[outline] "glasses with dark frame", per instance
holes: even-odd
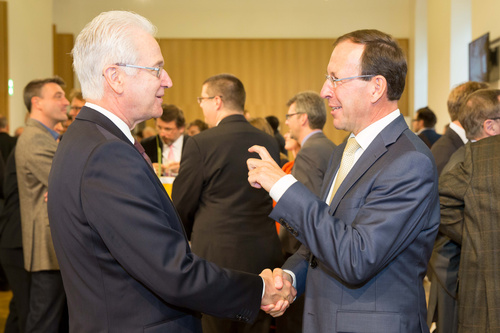
[[[305,112],[295,112],[297,113],[293,113],[287,114],[285,116],[286,120],[287,120],[291,117],[295,115],[302,114]]]
[[[218,96],[209,96],[211,97],[197,97],[197,100],[198,104],[201,104],[203,100],[208,99],[213,99]],[[222,98],[222,96],[220,96],[218,97]]]

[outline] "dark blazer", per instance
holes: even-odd
[[[436,141],[432,147],[431,151],[435,159],[438,173],[438,177],[440,175],[444,167],[448,162],[452,154],[459,148],[464,145],[463,141],[457,133],[452,129],[448,128],[445,133],[441,138]]]
[[[500,167],[500,137],[499,135],[466,145],[464,162],[457,165],[447,173],[443,174],[440,179],[439,186],[441,209],[441,223],[440,230],[454,241],[461,245],[461,253],[459,275],[458,312],[458,332],[491,332],[500,326],[500,291],[498,285],[500,277],[500,234],[499,230],[500,212],[498,208],[500,200],[500,178],[498,174]]]
[[[430,129],[425,129],[419,134],[418,135],[419,139],[420,137],[428,147],[431,148],[436,141],[441,137],[441,134],[439,134],[433,129],[432,129],[428,128]]]
[[[0,151],[4,162],[6,162],[8,157],[15,146],[17,141],[17,137],[11,137],[8,133],[2,132],[0,132]]]
[[[0,248],[7,248],[11,249],[15,248],[22,249],[22,239],[21,224],[20,207],[18,187],[16,174],[15,151],[14,149],[8,158],[5,168],[5,175],[1,175],[4,179],[3,186],[3,195],[5,198],[5,203],[0,216]]]
[[[163,152],[163,143],[159,135],[157,135],[141,140],[141,144],[145,150],[146,154],[151,158],[152,163],[158,163],[158,143],[162,154]],[[182,153],[183,155],[186,144],[187,141],[190,137],[186,134],[184,134],[183,139],[183,145],[181,153]]]
[[[179,173],[173,184],[172,198],[188,233],[192,230],[191,235],[192,248],[194,253],[223,267],[236,269],[248,272],[259,273],[265,268],[274,267],[283,263],[280,245],[274,222],[268,216],[272,208],[272,201],[265,190],[252,188],[248,182],[248,169],[246,165],[247,159],[259,155],[247,151],[252,145],[260,145],[266,147],[275,161],[279,161],[279,151],[275,138],[251,126],[242,115],[232,115],[225,118],[215,127],[192,137],[187,143],[184,156],[181,162]]]
[[[321,193],[321,186],[328,167],[331,155],[336,145],[327,138],[321,131],[310,136],[298,153],[295,160],[291,173],[295,178],[303,184],[313,193],[319,197]],[[290,234],[286,228],[280,228],[280,233],[279,235],[283,250],[288,254],[292,254],[297,251],[301,244],[294,236]]]
[[[345,144],[338,146],[333,153],[331,165],[325,177],[322,199],[318,198],[299,182],[291,186],[279,200],[271,216],[292,232],[304,244],[295,255],[289,258],[283,267],[294,271],[299,293],[306,291],[304,318],[304,332],[430,332],[425,322],[426,306],[423,280],[439,223],[439,206],[436,168],[430,151],[420,139],[408,129],[403,116],[399,116],[380,133],[360,157],[337,191],[330,207],[324,202],[340,164]],[[310,254],[306,246],[316,258],[309,262]]]
[[[48,208],[54,242],[68,299],[71,332],[202,332],[198,312],[249,322],[256,318],[260,306],[263,282],[259,276],[222,269],[194,255],[191,251],[180,220],[173,205],[153,170],[122,132],[107,117],[85,106],[66,133],[55,155],[49,181]]]
[[[457,312],[456,303],[458,280],[458,274],[460,259],[460,246],[446,236],[439,232],[436,238],[433,251],[429,263],[429,279],[431,283],[428,306],[428,315],[427,322],[430,327],[432,322],[437,322],[437,327],[438,331],[453,333],[457,333]],[[464,143],[457,133],[453,129],[448,128],[444,135],[434,144],[431,150],[437,164],[438,175],[442,174],[455,152],[463,147]]]

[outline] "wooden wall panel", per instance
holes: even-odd
[[[67,97],[69,98],[69,96],[74,87],[74,72],[72,66],[72,60],[71,51],[74,45],[74,39],[73,34],[60,34],[56,32],[55,26],[53,26],[53,61],[54,75],[61,77],[65,81],[66,85],[64,89]]]
[[[197,118],[203,119],[202,111],[195,99],[200,94],[203,81],[210,76],[221,73],[231,73],[240,78],[245,86],[247,94],[246,108],[253,117],[264,117],[268,115],[275,115],[280,119],[282,133],[289,131],[285,124],[286,102],[298,92],[306,90],[320,91],[325,79],[324,75],[332,50],[333,40],[326,39],[172,39],[160,39],[159,43],[165,60],[165,68],[173,80],[173,87],[167,90],[164,99],[165,103],[178,105],[185,112],[187,123]],[[348,133],[334,129],[331,116],[328,115],[324,131],[327,136],[337,144],[343,140]],[[404,115],[408,115],[408,95],[406,92],[399,108]],[[403,40],[401,44],[408,54],[408,40]]]
[[[7,8],[7,2],[3,1],[0,1],[0,68],[0,114],[8,118],[9,108],[8,100],[9,102],[8,87],[9,72],[8,69],[8,41]]]

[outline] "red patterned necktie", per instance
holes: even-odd
[[[152,162],[151,161],[148,155],[146,154],[144,149],[142,145],[136,140],[135,139],[134,144],[135,148],[139,151],[143,158],[147,161],[149,165],[153,168]]]

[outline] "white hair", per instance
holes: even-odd
[[[105,80],[103,74],[104,67],[114,64],[122,63],[129,64],[136,64],[138,57],[138,52],[132,35],[133,31],[142,30],[154,36],[156,32],[156,27],[147,19],[135,13],[126,11],[110,11],[101,13],[85,26],[76,39],[74,47],[72,51],[73,59],[73,66],[81,85],[83,97],[87,99],[99,100],[103,98]],[[123,68],[129,73],[130,68]]]

